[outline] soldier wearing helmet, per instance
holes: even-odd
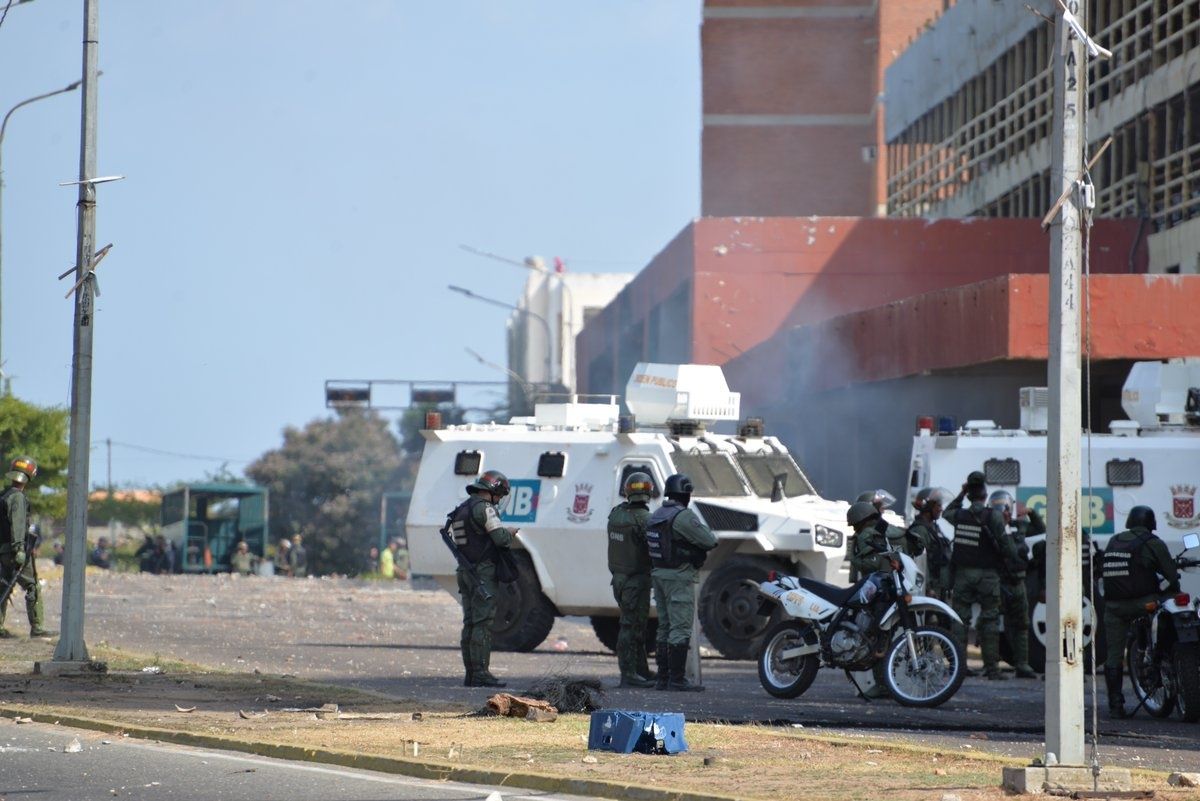
[[[1016,518],[1016,502],[1011,493],[999,489],[989,496],[988,505],[1001,516],[1015,547],[1014,557],[1004,563],[1000,572],[1001,580],[1001,612],[1004,623],[1004,629],[1010,644],[1017,678],[1037,678],[1037,674],[1029,664],[1029,608],[1026,581],[1026,576],[1029,566],[1029,547],[1026,542],[1027,535],[1045,534],[1045,525],[1035,510],[1028,510],[1026,520]]]
[[[648,505],[655,490],[651,475],[641,471],[629,473],[620,490],[625,499],[610,511],[607,524],[608,544],[608,566],[612,577],[611,586],[620,611],[620,626],[616,648],[620,673],[620,687],[649,687],[654,685],[655,675],[649,670],[645,639],[645,632],[649,614],[652,567],[646,541],[646,526],[650,516]]]
[[[880,514],[895,502],[896,498],[885,489],[876,489],[862,492],[858,496],[855,503],[865,503],[873,505],[874,509]],[[852,583],[856,583],[862,575],[852,559],[851,561],[849,578]],[[847,542],[847,552],[853,555],[856,549],[856,535],[851,534]]]
[[[994,681],[1008,678],[999,668],[1000,571],[1003,566],[1017,557],[1014,543],[1006,531],[1003,517],[985,503],[988,497],[985,475],[975,470],[967,478],[960,493],[946,508],[944,517],[954,528],[951,570],[953,577],[953,610],[963,621],[970,620],[973,603],[980,604],[980,613],[976,623],[986,678]],[[964,625],[955,623],[955,633],[965,647],[967,633]],[[970,501],[969,508],[963,508],[964,498]]]
[[[14,582],[24,590],[31,638],[49,638],[55,633],[44,629],[44,604],[41,596],[34,555],[35,541],[30,534],[28,514],[28,502],[25,492],[32,476],[36,475],[37,467],[31,458],[22,457],[12,462],[12,469],[4,475],[10,486],[0,494],[0,588],[6,588]],[[7,605],[7,599],[0,606],[0,638],[13,636],[3,627]]]
[[[944,600],[948,600],[951,588],[950,569],[951,544],[942,532],[937,522],[952,496],[944,488],[926,487],[919,490],[913,502],[917,514],[908,530],[910,535],[922,542],[926,556],[926,565],[928,572],[926,594]]]
[[[883,519],[880,511],[871,501],[857,501],[847,510],[847,522],[855,531],[850,563],[862,576],[880,572],[891,572],[892,560],[886,553],[895,549],[914,557],[923,552],[924,547],[922,541],[903,529],[889,524]]]
[[[1180,586],[1178,569],[1165,543],[1153,533],[1156,528],[1156,516],[1151,508],[1139,505],[1132,508],[1127,517],[1126,530],[1111,537],[1103,555],[1104,622],[1107,641],[1105,671],[1110,718],[1124,718],[1129,716],[1124,707],[1122,657],[1128,631],[1133,620],[1145,614],[1147,604],[1158,599],[1162,593],[1161,584],[1164,579],[1168,584],[1165,592],[1178,593]]]
[[[690,682],[685,675],[695,612],[694,586],[698,580],[698,571],[705,561],[707,552],[716,547],[718,540],[709,528],[688,506],[694,486],[690,478],[683,474],[674,474],[666,479],[664,490],[667,500],[649,518],[646,531],[647,547],[652,565],[652,580],[658,617],[656,660],[658,668],[656,688],[678,691],[703,691],[703,686]]]
[[[450,528],[456,546],[473,566],[478,583],[461,564],[457,570],[457,580],[463,607],[463,624],[460,645],[465,672],[464,687],[500,687],[505,685],[489,671],[497,595],[499,588],[498,566],[502,563],[501,550],[511,548],[517,530],[504,527],[496,507],[509,492],[509,481],[501,471],[488,470],[465,488],[469,496],[450,514]]]

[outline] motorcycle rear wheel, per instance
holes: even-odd
[[[1134,621],[1127,649],[1126,660],[1134,693],[1141,705],[1153,718],[1168,718],[1176,705],[1177,693],[1172,662],[1153,653],[1153,647],[1150,641],[1149,617]]]
[[[1174,662],[1178,692],[1177,702],[1184,720],[1188,722],[1195,722],[1200,719],[1200,650],[1195,643],[1184,645],[1177,644]]]
[[[911,631],[917,657],[915,664],[909,651],[907,632],[901,632],[892,642],[883,660],[883,675],[885,683],[893,698],[901,705],[926,708],[939,706],[955,694],[965,678],[966,655],[963,649],[949,632],[935,626],[919,626]]]
[[[795,620],[785,620],[777,624],[767,632],[757,658],[759,679],[762,686],[770,695],[780,698],[795,698],[805,692],[813,683],[820,665],[820,653],[810,653],[792,658],[785,658],[781,655],[788,649],[803,646],[819,645],[819,636],[814,626]]]

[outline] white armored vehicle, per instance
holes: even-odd
[[[635,470],[650,474],[655,484],[654,509],[667,475],[686,472],[695,484],[692,506],[721,540],[704,565],[698,614],[706,637],[725,657],[751,659],[771,619],[760,615],[757,593],[745,580],[763,581],[771,570],[845,584],[846,503],[821,499],[781,442],[763,433],[761,421],[749,420],[734,436],[707,431],[709,423],[739,420],[740,396],[729,391],[719,366],[638,363],[628,383],[625,401],[634,417],[621,417],[615,397],[599,402],[538,403],[533,417],[514,418],[507,424],[469,424],[422,431],[426,441],[406,525],[413,570],[434,576],[447,591],[456,592],[455,561],[438,534],[449,511],[464,497],[464,487],[487,468],[501,470],[512,486],[501,512],[502,519],[520,531],[516,552],[520,578],[502,589],[495,629],[497,648],[531,651],[547,637],[556,615],[589,615],[599,638],[610,647],[615,646],[618,614],[607,568],[607,514],[619,501],[624,478]]]
[[[1081,440],[1082,527],[1092,535],[1094,547],[1103,550],[1110,536],[1123,530],[1128,511],[1137,504],[1153,508],[1159,525],[1156,532],[1174,554],[1183,550],[1182,535],[1200,527],[1195,495],[1200,487],[1200,359],[1134,363],[1122,392],[1122,408],[1130,419],[1111,422],[1109,433],[1095,433]],[[1043,512],[1047,501],[1047,390],[1041,386],[1020,389],[1021,429],[1002,429],[990,420],[971,420],[960,428],[947,418],[921,417],[913,443],[908,492],[909,502],[922,486],[943,486],[956,493],[969,471],[983,470],[989,490],[1007,490],[1024,506]],[[1044,588],[1034,569],[1029,578],[1031,617],[1031,663],[1044,660],[1045,622]],[[1183,573],[1183,590],[1200,596],[1200,573]],[[914,513],[910,503],[906,504],[909,520]],[[949,527],[943,523],[943,531],[950,537]]]

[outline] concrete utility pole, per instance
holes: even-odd
[[[1047,619],[1045,695],[1045,746],[1063,766],[1084,766],[1084,714],[1081,581],[1080,476],[1081,389],[1080,316],[1082,248],[1082,214],[1074,184],[1082,174],[1084,142],[1081,127],[1087,110],[1085,92],[1087,61],[1084,45],[1060,19],[1055,57],[1054,110],[1055,121],[1052,148],[1052,186],[1069,194],[1051,228],[1048,367],[1049,401],[1047,472]],[[1071,0],[1067,7],[1086,27],[1086,4]]]
[[[98,54],[98,0],[84,0],[83,84],[78,212],[78,226],[75,300],[68,471],[68,499],[61,635],[53,657],[55,663],[81,663],[89,660],[84,638],[84,584],[90,449],[93,332],[94,324],[94,281],[89,278],[94,267],[96,170]]]

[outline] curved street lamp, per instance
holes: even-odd
[[[73,91],[81,85],[82,81],[76,81],[63,88],[35,96],[22,101],[13,106],[5,115],[0,125],[0,377],[3,376],[2,328],[3,324],[2,301],[2,199],[3,183],[2,150],[6,128],[10,118],[14,112],[25,106],[44,99]],[[7,381],[5,381],[2,390],[7,395]]]
[[[453,285],[448,285],[448,289],[472,299],[517,312],[530,318],[538,320],[544,328],[546,338],[545,379],[546,384],[554,384],[552,369],[551,351],[553,344],[550,326],[546,319],[540,315],[527,309],[513,304],[479,295],[471,290]]]

